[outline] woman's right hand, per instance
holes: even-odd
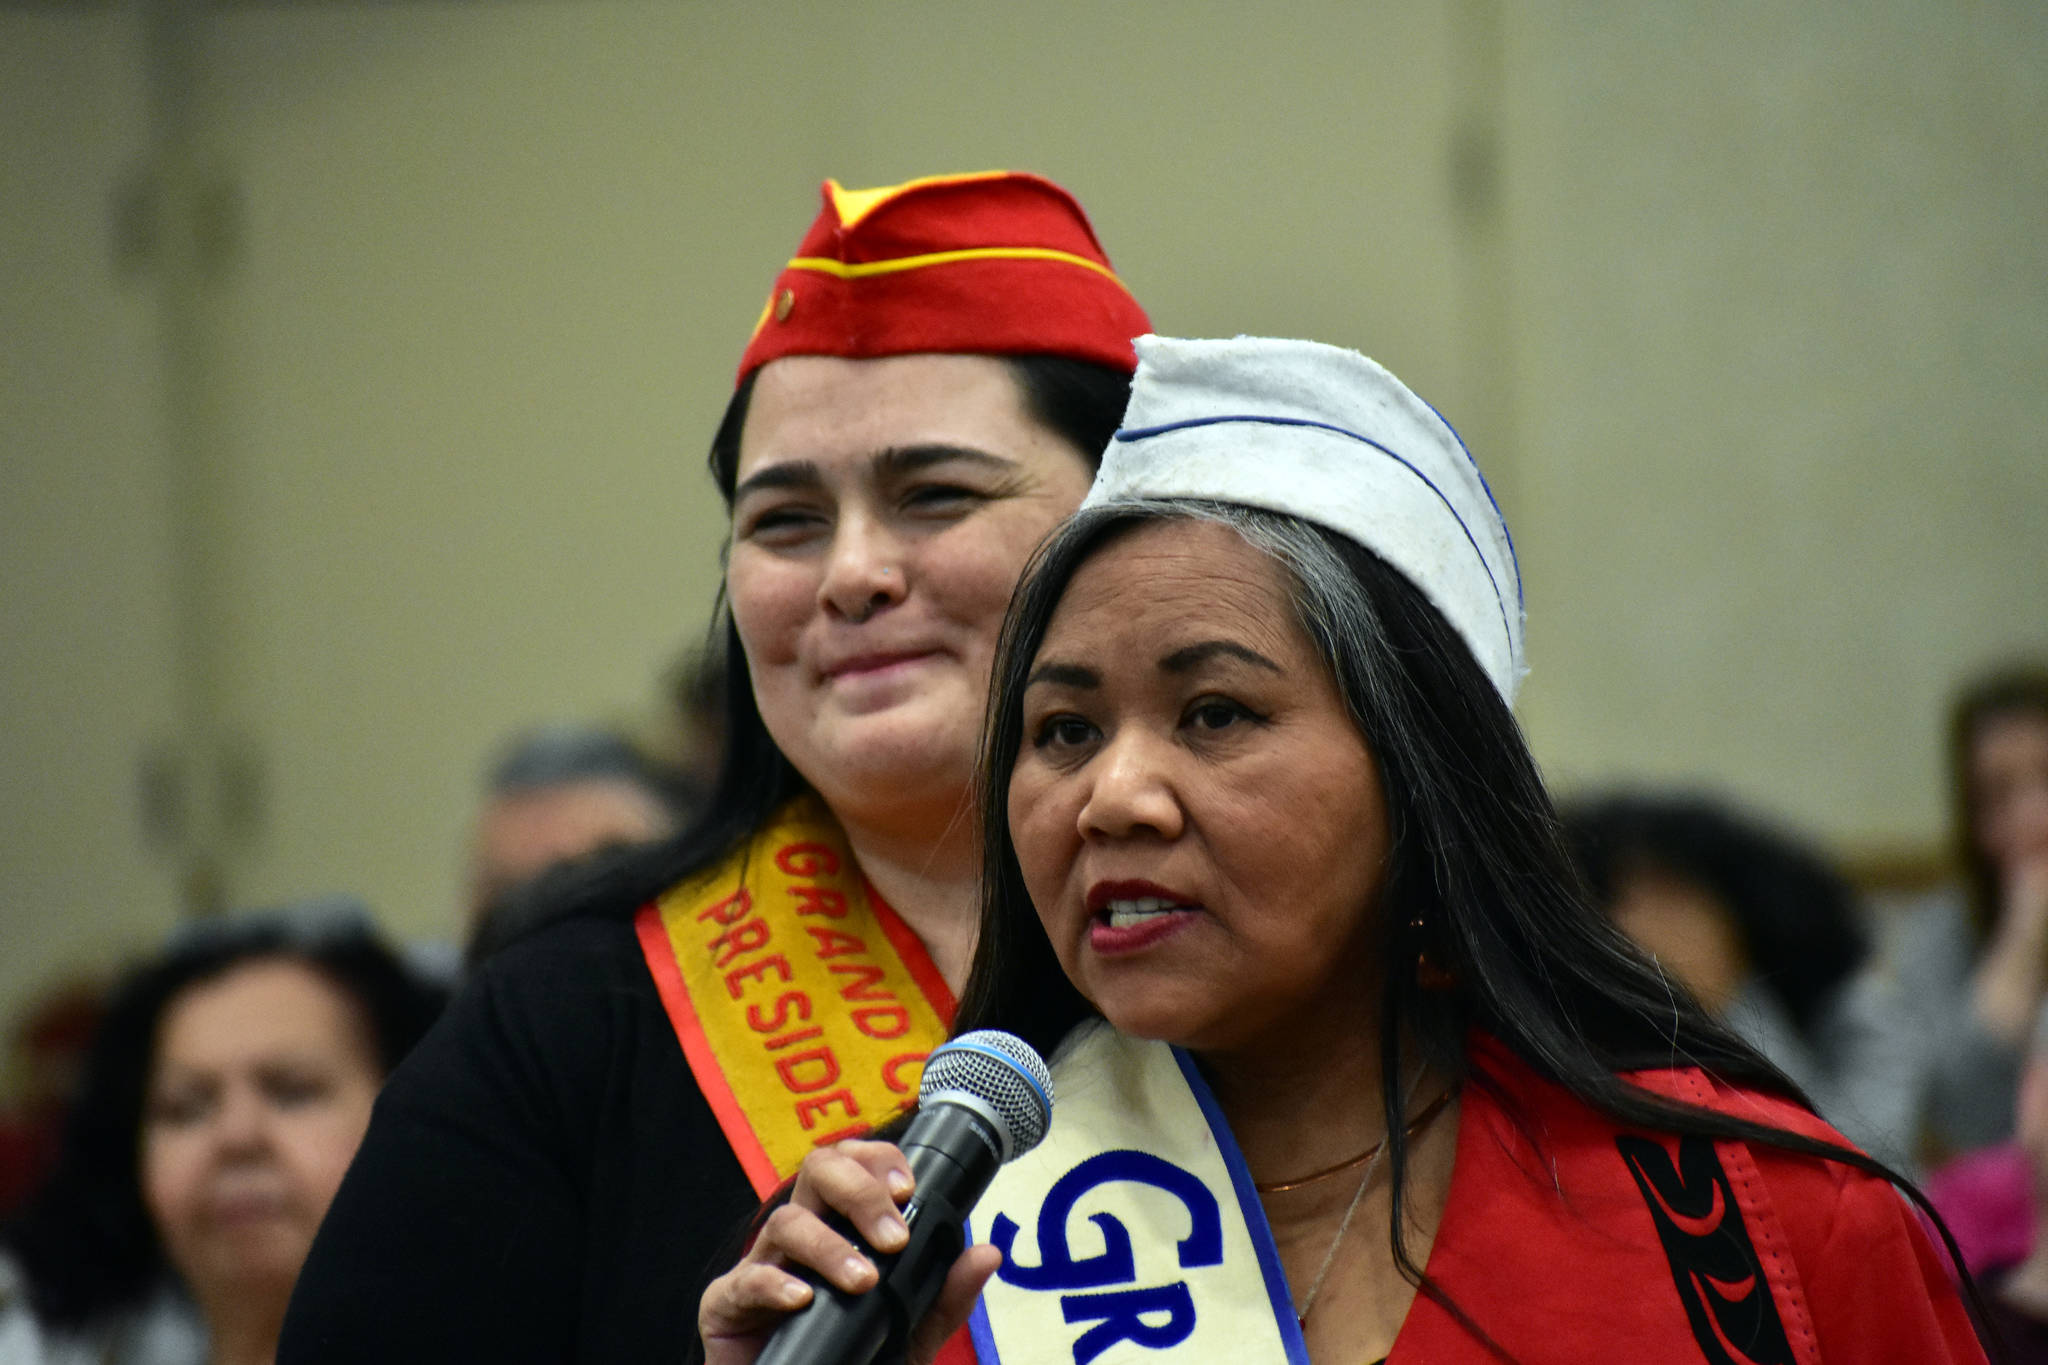
[[[777,1326],[812,1300],[813,1288],[787,1268],[802,1265],[842,1291],[859,1294],[875,1288],[879,1272],[862,1250],[823,1220],[826,1212],[838,1213],[880,1253],[894,1252],[906,1245],[909,1233],[898,1210],[914,1193],[914,1179],[901,1150],[884,1141],[848,1140],[806,1156],[788,1203],[771,1214],[740,1263],[711,1283],[700,1302],[699,1325],[707,1365],[752,1365]],[[909,1365],[930,1365],[944,1341],[964,1324],[978,1294],[1002,1260],[993,1246],[969,1246],[956,1260],[930,1313],[913,1331],[906,1358]]]

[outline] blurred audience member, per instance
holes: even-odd
[[[2048,1235],[2041,1222],[2048,1211],[2048,1010],[2039,1015],[2019,1082],[2014,1142],[1967,1155],[1931,1178],[1926,1189],[1961,1245],[1967,1264],[1984,1290],[1992,1322],[2007,1345],[2010,1365],[2048,1365]]]
[[[322,901],[290,911],[193,924],[118,987],[95,1039],[54,1170],[19,1219],[0,1231],[0,1360],[9,1364],[268,1365],[288,1299],[311,1239],[368,1124],[372,1102],[385,1076],[430,1025],[441,999],[414,979],[370,930],[366,913],[354,902]]]
[[[1915,1099],[1925,1054],[1889,984],[1864,967],[1870,953],[1868,935],[1852,888],[1818,855],[1786,837],[1707,799],[1682,795],[1626,794],[1580,803],[1565,814],[1568,832],[1594,897],[1626,932],[1699,1001],[1753,1044],[1805,1091],[1822,1114],[1869,1153],[1898,1168],[1909,1169],[1915,1134]]]
[[[1927,1177],[1922,1188],[1942,1215],[1956,1241],[1965,1267],[1980,1278],[2025,1259],[2034,1245],[2034,1177],[2027,1152],[2018,1139],[1970,1151],[1946,1163]],[[2026,1103],[2024,1075],[2021,1104]]]
[[[11,1032],[11,1066],[15,1079],[7,1104],[0,1111],[0,1223],[13,1215],[43,1179],[57,1151],[64,1117],[77,1090],[85,1054],[105,1004],[105,982],[94,979],[76,978],[63,981],[30,1001]]]
[[[670,672],[668,690],[674,727],[673,754],[678,782],[693,812],[704,805],[723,765],[726,748],[724,691],[726,673],[721,644],[715,637],[708,646],[688,652]]]
[[[1923,1016],[1939,1064],[1932,1069],[1927,1123],[1939,1148],[1961,1152],[1998,1141],[2010,1133],[2022,1050],[2048,989],[2048,665],[2006,668],[1967,685],[1953,706],[1949,736],[1956,854],[1965,876],[1960,893],[1935,894],[1913,911],[1900,934],[1898,971],[1907,998]]]
[[[470,932],[474,935],[486,910],[512,890],[555,865],[605,849],[642,844],[667,837],[692,813],[676,780],[613,731],[565,723],[541,729],[514,740],[493,767],[488,778],[486,803],[477,820],[470,863]]]

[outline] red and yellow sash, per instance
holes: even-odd
[[[640,911],[635,924],[644,955],[693,1073],[754,1189],[764,1197],[790,1176],[811,1149],[876,1127],[914,1101],[925,1056],[948,1035],[954,999],[916,936],[865,881],[838,826],[817,797],[792,800],[725,862],[680,885]]]

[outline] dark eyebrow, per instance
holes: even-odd
[[[980,449],[941,443],[887,447],[874,458],[875,473],[882,478],[899,477],[945,463],[957,461],[971,463],[988,469],[1008,472],[1017,468],[1016,462]]]
[[[742,481],[733,489],[732,500],[736,503],[750,493],[764,489],[814,487],[822,483],[817,465],[810,461],[790,461],[773,465],[757,471]]]
[[[884,480],[903,477],[937,465],[953,462],[964,462],[1001,472],[1013,471],[1017,467],[1015,462],[989,452],[973,448],[942,443],[886,447],[873,457],[871,463],[876,478]],[[807,459],[779,463],[757,471],[736,485],[732,496],[734,503],[754,492],[766,489],[813,488],[823,482],[817,464]]]
[[[1057,683],[1080,688],[1095,689],[1100,687],[1100,676],[1095,672],[1079,665],[1056,663],[1046,663],[1033,670],[1026,680],[1026,688],[1045,682]]]
[[[1162,671],[1177,674],[1186,673],[1219,656],[1231,657],[1276,673],[1285,673],[1280,665],[1263,655],[1243,645],[1225,640],[1210,640],[1186,646],[1164,657],[1160,663]]]

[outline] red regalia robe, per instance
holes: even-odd
[[[1539,1077],[1497,1043],[1481,1037],[1474,1045],[1448,1202],[1426,1269],[1437,1286],[1503,1349],[1520,1362],[1713,1362],[1717,1365],[1867,1365],[1871,1363],[1985,1360],[1944,1258],[1900,1195],[1889,1184],[1849,1167],[1746,1142],[1687,1139],[1626,1129]],[[1839,1143],[1844,1140],[1816,1116],[1786,1101],[1718,1083],[1695,1068],[1635,1072],[1630,1080],[1659,1094]],[[1427,1295],[1418,1292],[1388,1365],[1431,1365],[1498,1360],[1467,1327]]]

